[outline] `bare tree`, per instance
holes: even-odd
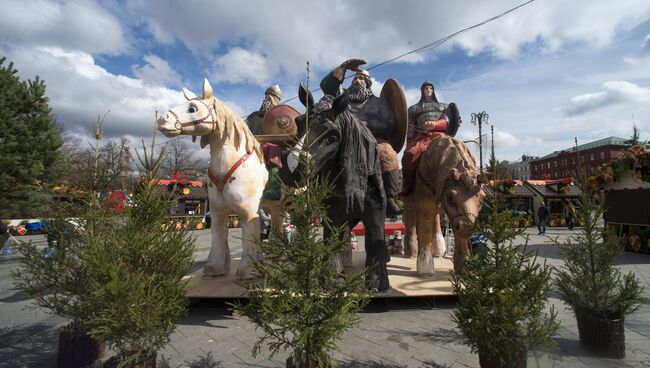
[[[97,122],[88,129],[89,133],[93,140],[84,144],[81,139],[68,134],[64,136],[65,143],[62,148],[65,153],[70,169],[67,179],[68,185],[76,187],[92,194],[118,188],[126,190],[131,164],[133,160],[128,140],[123,137],[119,141],[109,140],[104,142],[103,127],[105,114],[104,118],[98,116]]]
[[[169,176],[174,173],[180,173],[184,176],[189,177],[194,177],[197,173],[201,172],[205,165],[201,165],[201,161],[194,158],[193,155],[194,153],[189,145],[186,141],[179,139],[172,139],[167,142],[166,154],[161,167],[161,174]]]

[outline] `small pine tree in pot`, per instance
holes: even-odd
[[[493,186],[491,194],[486,197],[483,206],[491,210],[488,216],[480,218],[474,225],[474,232],[484,234],[492,246],[474,254],[467,260],[461,273],[452,273],[452,283],[454,291],[458,298],[458,305],[454,312],[454,319],[465,338],[465,343],[470,346],[473,352],[478,352],[480,367],[525,367],[528,351],[553,345],[552,337],[559,327],[556,313],[552,306],[547,313],[546,306],[550,291],[551,268],[544,263],[538,263],[535,255],[527,251],[528,237],[524,236],[524,245],[518,246],[514,245],[515,238],[522,239],[525,229],[513,226],[515,217],[511,210],[504,210],[497,195],[498,191]]]
[[[614,358],[624,358],[625,352],[624,318],[638,308],[642,299],[643,290],[633,272],[623,275],[620,269],[614,266],[614,259],[624,251],[623,239],[613,232],[605,229],[602,217],[605,210],[598,196],[596,188],[590,184],[586,176],[580,174],[576,184],[581,189],[580,206],[576,211],[576,219],[581,225],[576,235],[570,237],[563,243],[556,242],[560,247],[560,255],[564,265],[557,269],[556,284],[562,299],[574,312],[577,320],[580,340],[582,346],[598,354]]]
[[[155,176],[162,157],[162,152],[154,159],[153,142],[149,156],[143,143],[145,155],[141,162],[143,168],[140,187],[133,196],[133,204],[126,209],[119,225],[107,232],[96,232],[84,239],[88,246],[88,251],[83,254],[83,259],[90,269],[89,276],[85,283],[89,297],[83,299],[85,309],[91,312],[84,321],[92,336],[105,341],[116,351],[117,355],[105,363],[105,367],[156,367],[156,351],[167,343],[178,319],[185,313],[187,301],[185,294],[187,282],[181,280],[192,267],[195,240],[185,231],[161,226],[167,222],[171,201],[170,195],[157,190]]]
[[[240,302],[233,305],[234,311],[252,320],[265,334],[254,345],[253,356],[258,356],[264,344],[268,345],[272,356],[281,349],[292,351],[285,366],[295,368],[335,367],[335,363],[330,354],[345,331],[360,322],[357,314],[369,301],[370,295],[365,283],[365,272],[348,275],[340,274],[332,268],[328,261],[332,255],[343,251],[349,242],[348,227],[334,228],[330,237],[322,239],[317,219],[327,227],[330,223],[324,203],[327,197],[335,194],[331,182],[314,172],[315,165],[309,156],[303,163],[302,180],[304,187],[295,191],[285,186],[283,190],[288,202],[287,211],[295,230],[292,234],[275,234],[269,242],[258,242],[265,258],[254,263],[261,281],[247,286],[249,299],[247,303]]]
[[[87,233],[109,229],[114,226],[116,218],[97,203],[76,203],[54,202],[44,217],[49,229],[48,235],[55,233],[59,234],[45,253],[36,243],[18,242],[17,247],[22,257],[20,267],[13,273],[17,287],[33,298],[36,305],[47,309],[52,313],[70,320],[68,324],[60,327],[58,356],[57,361],[59,366],[72,367],[84,367],[102,358],[106,345],[100,341],[90,338],[85,320],[90,313],[83,301],[89,295],[85,280],[89,279],[89,268],[83,259],[83,255],[89,248],[83,240]],[[75,219],[76,227],[71,223],[69,219]]]

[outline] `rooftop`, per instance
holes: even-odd
[[[618,137],[612,137],[614,136],[594,141],[589,143],[583,144],[578,146],[577,149],[582,151],[592,149],[598,147],[610,145],[625,146],[627,139]],[[572,147],[557,151],[542,157],[534,160],[534,161],[541,160],[557,156],[562,153],[572,152],[576,152],[576,147]]]

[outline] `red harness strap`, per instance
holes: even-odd
[[[219,179],[215,176],[210,167],[208,169],[208,176],[212,184],[220,191],[222,191],[224,187],[227,183],[231,182],[236,179],[232,175],[240,165],[244,162],[250,157],[254,150],[253,148],[252,150],[248,152],[237,161],[230,169],[226,174],[223,179]]]

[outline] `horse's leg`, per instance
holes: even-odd
[[[402,217],[403,222],[405,226],[405,235],[404,239],[405,245],[405,255],[409,257],[413,258],[417,257],[418,251],[418,241],[416,228],[417,209],[414,200],[411,196],[404,199],[405,207]]]
[[[433,235],[434,204],[430,203],[417,203],[417,235],[419,246],[418,256],[416,264],[417,274],[423,276],[432,276],[435,272],[434,262]]]
[[[330,254],[328,261],[331,269],[335,272],[339,273],[343,273],[344,269],[344,265],[341,252],[337,252],[331,255]],[[327,239],[332,236],[332,232],[329,226],[325,225],[323,231],[323,239]],[[336,223],[332,226],[340,226],[340,224]]]
[[[260,252],[258,244],[260,240],[260,221],[256,208],[250,208],[249,210],[241,214],[242,228],[242,253],[240,262],[236,274],[236,278],[239,280],[251,279],[255,277],[254,272],[254,266],[253,261],[258,260],[260,256]]]
[[[454,259],[453,257],[454,264],[454,271],[457,273],[461,273],[463,269],[465,261],[468,255],[469,251],[469,239],[454,235]]]
[[[283,226],[285,218],[284,206],[280,204],[278,200],[278,205],[273,205],[275,206],[270,207],[271,219],[271,228],[270,239],[278,235],[282,235],[284,230]]]
[[[443,256],[446,250],[445,238],[442,233],[440,225],[440,214],[436,214],[434,217],[432,231],[433,229],[432,243],[433,255],[438,257]]]
[[[389,257],[384,234],[385,212],[385,208],[378,208],[374,209],[366,202],[366,209],[364,215],[363,222],[365,229],[365,242],[367,277],[366,283],[371,290],[376,290],[380,292],[388,290],[390,286],[388,277],[387,262]]]
[[[343,266],[348,267],[353,265],[351,237],[350,237],[346,247],[344,249],[342,254],[342,258]],[[353,227],[357,225],[359,221],[360,220],[357,219],[353,220],[349,220],[348,224],[349,226],[349,232],[351,232]]]
[[[228,211],[214,208],[211,207],[212,220],[211,225],[211,247],[203,272],[203,277],[214,277],[228,274],[230,270],[230,260],[231,262],[228,240],[228,230],[227,226],[228,216]]]

